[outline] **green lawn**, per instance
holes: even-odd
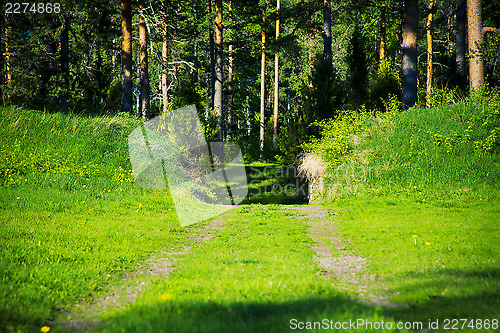
[[[179,226],[169,192],[140,189],[132,182],[126,144],[127,134],[138,124],[135,120],[117,117],[91,118],[45,114],[18,109],[1,109],[0,181],[0,332],[38,332],[46,325],[53,332],[71,331],[134,332],[281,332],[316,325],[336,332],[335,325],[344,325],[344,332],[371,332],[384,321],[384,332],[406,332],[398,324],[422,323],[422,333],[429,324],[438,321],[439,328],[432,331],[445,331],[446,319],[459,326],[462,332],[489,325],[488,332],[498,331],[500,308],[499,243],[500,197],[496,187],[445,186],[435,193],[435,188],[414,185],[398,188],[368,187],[364,195],[343,195],[325,204],[329,216],[303,218],[303,213],[278,204],[281,199],[256,190],[268,183],[255,181],[252,190],[259,193],[257,198],[248,198],[246,204],[208,221],[183,228]],[[324,272],[314,259],[316,255],[308,224],[334,221],[335,234],[326,236],[340,236],[345,248],[337,249],[332,242],[331,254],[339,257],[355,255],[367,260],[357,273],[356,284]],[[366,302],[362,294],[370,293],[402,306],[388,307]],[[274,182],[273,168],[261,176],[268,182]],[[468,319],[465,327],[463,321],[454,323],[453,319]]]
[[[498,225],[500,218],[500,199],[488,200],[461,198],[448,203],[448,207],[416,202],[412,199],[383,196],[376,198],[359,198],[341,201],[328,206],[338,219],[340,234],[348,240],[347,248],[357,254],[369,258],[367,269],[375,278],[369,285],[380,293],[390,295],[393,302],[408,303],[410,307],[392,310],[388,312],[400,318],[423,321],[430,319],[444,320],[453,318],[484,319],[498,319],[500,312],[500,231]]]

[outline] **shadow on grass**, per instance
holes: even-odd
[[[487,268],[476,270],[442,269],[431,272],[405,274],[405,281],[399,284],[397,288],[390,291],[392,293],[398,292],[404,298],[413,300],[408,309],[399,308],[390,310],[388,313],[396,317],[415,320],[441,319],[440,321],[453,318],[482,319],[488,319],[498,318],[500,311],[500,268]]]
[[[435,317],[440,319],[451,318],[498,318],[500,311],[500,268],[486,268],[477,270],[445,269],[440,269],[432,272],[410,273],[405,274],[405,281],[399,283],[397,288],[389,292],[395,293],[399,292],[402,297],[409,299],[416,299],[411,303],[409,312],[398,310],[390,312],[405,318],[410,312],[413,318],[424,319]]]
[[[246,166],[248,189],[248,194],[245,200],[242,201],[241,204],[306,204],[308,201],[308,188],[307,184],[303,179],[299,177],[295,166],[266,165],[268,166]]]
[[[305,296],[301,298],[278,302],[271,301],[272,296],[262,296],[263,302],[249,302],[177,300],[164,301],[160,299],[150,300],[148,305],[140,304],[131,305],[129,309],[114,314],[97,328],[111,332],[159,332],[282,332],[305,329],[308,322],[317,327],[312,331],[372,332],[445,332],[445,319],[482,319],[497,320],[500,308],[500,292],[498,286],[500,270],[494,269],[475,271],[465,271],[449,269],[431,273],[409,274],[409,283],[404,285],[408,295],[399,290],[403,298],[411,297],[414,292],[420,294],[420,299],[407,306],[388,308],[365,304],[334,289],[325,290],[323,294]],[[439,322],[439,328],[428,329],[429,322],[435,322]],[[402,325],[411,325],[412,329],[396,329],[399,321]],[[335,325],[341,325],[349,322],[345,329],[335,329]],[[375,325],[380,324],[383,320],[385,329],[376,329]],[[495,328],[486,329],[482,328],[482,332],[496,332]],[[465,327],[461,332],[470,330]],[[427,293],[429,297],[422,297]],[[453,288],[458,288],[454,293]]]
[[[312,295],[299,299],[281,302],[274,302],[267,300],[260,302],[219,302],[209,301],[203,302],[189,301],[185,302],[171,301],[159,301],[151,305],[134,305],[128,310],[116,315],[104,322],[94,329],[112,332],[246,332],[283,332],[311,328],[324,331],[339,331],[338,326],[336,330],[334,325],[351,325],[341,332],[364,332],[373,330],[365,327],[367,320],[372,323],[392,321],[392,327],[396,328],[396,322],[381,313],[381,308],[368,306],[342,295]],[[390,332],[398,330],[385,329],[376,331]],[[361,324],[354,327],[352,322]],[[363,324],[356,320],[364,320]]]

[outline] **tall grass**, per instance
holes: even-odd
[[[50,325],[57,314],[81,299],[91,299],[138,262],[167,244],[176,247],[176,232],[171,232],[177,224],[172,202],[165,191],[145,191],[134,186],[128,158],[127,135],[138,123],[134,119],[114,116],[90,117],[35,112],[18,108],[0,108],[0,281],[0,331],[14,332],[37,331],[44,325]]]
[[[452,105],[444,105],[429,109],[418,108],[392,115],[384,115],[377,117],[360,116],[362,122],[345,126],[345,120],[336,120],[325,125],[323,130],[326,135],[323,140],[308,148],[320,153],[329,166],[325,181],[325,196],[331,198],[340,196],[360,194],[401,193],[414,195],[416,187],[421,198],[442,198],[455,195],[458,190],[471,194],[477,189],[495,192],[498,188],[500,176],[500,119],[496,102],[478,103],[468,102]],[[339,136],[332,140],[327,135],[331,132],[339,132],[339,124],[344,125],[341,138],[344,146],[343,151],[330,156],[337,149]]]

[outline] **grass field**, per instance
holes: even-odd
[[[434,166],[436,182],[429,184],[425,175],[393,178],[389,167],[381,177],[343,177],[343,192],[324,203],[325,216],[303,213],[298,205],[282,205],[283,198],[267,196],[257,188],[273,181],[273,166],[267,169],[271,174],[261,174],[263,182],[255,181],[250,189],[259,194],[239,207],[211,220],[185,228],[180,227],[168,192],[140,189],[133,184],[125,138],[139,122],[125,117],[87,117],[46,114],[13,108],[0,109],[0,211],[0,332],[37,332],[49,326],[51,332],[79,331],[116,332],[284,332],[320,323],[326,331],[337,331],[334,325],[356,321],[361,326],[348,326],[344,332],[385,332],[428,331],[429,322],[440,324],[433,331],[474,331],[497,332],[500,309],[500,245],[499,236],[500,204],[498,188],[498,156],[488,152],[466,162],[470,171],[449,179]],[[317,249],[311,233],[311,224],[329,223],[335,234],[324,234],[333,262],[348,261],[350,257],[363,258],[363,264],[354,271],[356,279],[317,264]],[[435,149],[438,145],[429,141],[434,154],[462,161],[461,154],[473,155],[475,138],[471,146],[455,143],[455,153],[447,155]],[[372,127],[372,135],[356,148],[363,150],[392,146],[387,135],[383,146]],[[387,148],[386,154],[374,154],[370,166],[389,163],[391,156],[414,163],[410,159]],[[405,135],[393,122],[392,131],[401,143],[392,145],[402,152],[428,154],[431,150],[406,150]],[[423,323],[412,327],[397,329],[398,323]],[[384,329],[375,329],[372,325],[384,321]],[[425,124],[425,114],[412,122]],[[444,134],[439,126],[433,133]],[[460,152],[466,146],[469,152]]]

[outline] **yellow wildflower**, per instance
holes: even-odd
[[[46,333],[50,331],[50,327],[48,326],[44,326],[42,327],[41,328],[41,332]]]
[[[426,242],[425,244],[427,245],[431,245],[430,242]]]
[[[167,293],[161,295],[161,299],[166,300],[164,301],[168,301],[171,300],[172,296],[171,294]]]

